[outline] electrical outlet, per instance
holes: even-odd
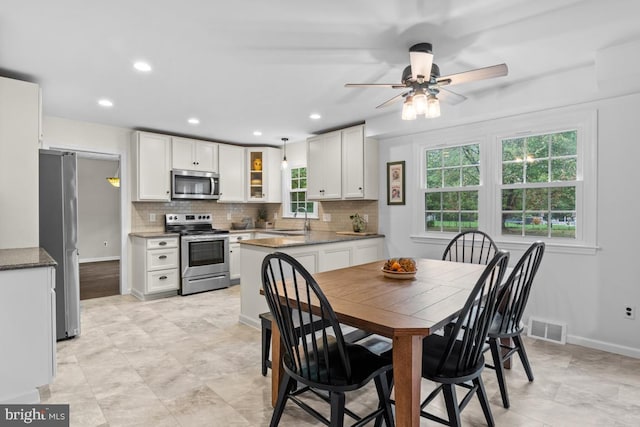
[[[276,212],[274,212],[273,219],[276,220],[278,219],[278,213]]]
[[[151,222],[155,222],[156,220],[156,214],[154,213],[150,213],[149,216],[149,221]]]
[[[331,214],[323,214],[323,221],[326,222],[330,222],[331,220]]]
[[[227,215],[227,220],[230,221],[232,220],[232,217],[230,212],[228,212]]]
[[[364,214],[363,217],[364,221],[368,223],[369,220],[368,215],[369,214]]]
[[[108,247],[108,241],[104,241],[104,243],[103,241],[104,247]]]
[[[624,305],[624,317],[631,320],[635,319],[635,306]]]

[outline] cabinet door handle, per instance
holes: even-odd
[[[162,260],[162,259],[166,259],[168,257],[165,255],[160,255],[158,258]]]
[[[165,275],[161,276],[160,275],[159,280],[166,280],[167,278],[167,276],[163,276]]]
[[[161,241],[160,243],[159,241],[159,246],[166,246],[167,244],[167,242],[165,241]]]
[[[358,190],[362,191],[362,187],[358,187]]]

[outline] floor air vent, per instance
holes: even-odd
[[[558,343],[562,344],[566,344],[566,324],[562,323],[546,321],[546,320],[531,317],[529,320],[527,331],[528,336],[535,338]]]

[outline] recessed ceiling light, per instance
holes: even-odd
[[[262,136],[262,132],[258,130],[257,130],[253,132],[253,135],[256,136]]]
[[[309,117],[314,120],[320,119],[321,117],[321,115],[317,113],[312,113]]]
[[[196,118],[189,118],[188,121],[189,124],[196,125],[200,123],[200,120]]]
[[[108,108],[113,106],[113,102],[111,100],[107,99],[101,99],[97,101],[100,106]]]
[[[134,68],[139,71],[144,72],[150,72],[152,68],[151,67],[147,62],[142,61],[138,61],[134,63]]]

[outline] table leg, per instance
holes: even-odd
[[[396,425],[399,427],[416,427],[420,425],[420,394],[421,372],[422,350],[422,336],[396,336],[393,341],[393,363],[396,418]]]
[[[276,324],[272,321],[272,341],[271,345],[272,353],[271,365],[272,377],[272,407],[276,405],[279,390],[279,386],[283,375],[283,367],[282,362],[283,348],[281,340],[281,335],[279,329]]]
[[[512,347],[513,343],[511,338],[501,338],[500,341],[501,344],[507,346]],[[511,369],[511,360],[510,358],[506,360],[505,360],[502,366],[506,369]],[[506,354],[509,350],[507,349],[501,348],[502,354]]]

